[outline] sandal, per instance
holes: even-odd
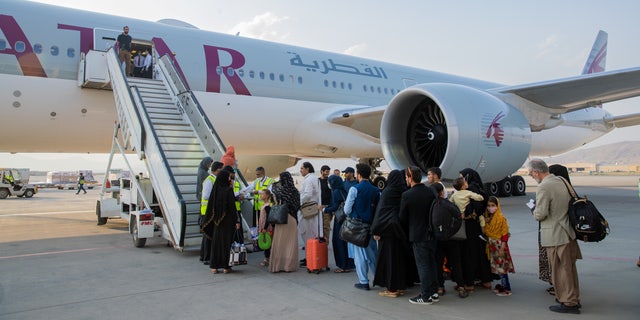
[[[441,287],[438,287],[437,292],[439,296],[441,296],[445,295],[446,291],[445,288]]]
[[[552,285],[552,287],[550,287],[547,289],[546,290],[549,294],[555,296],[555,289]]]
[[[394,292],[386,290],[383,290],[378,293],[380,296],[387,297],[397,298],[400,295],[398,291]]]
[[[334,271],[334,273],[348,273],[351,271],[347,269],[336,268]]]
[[[459,298],[465,298],[469,296],[469,294],[465,288],[463,287],[458,287],[458,290],[457,288]]]
[[[230,269],[223,269],[223,273],[226,274],[233,272],[232,271],[232,269],[228,268]]]
[[[469,293],[473,293],[475,290],[473,286],[465,286],[464,289]]]
[[[216,269],[211,269],[211,273],[216,274],[218,273],[218,270]]]
[[[260,263],[260,266],[269,266],[269,260],[270,259],[266,258]]]
[[[500,284],[496,284],[493,290],[494,293],[497,293],[504,290],[504,287]]]

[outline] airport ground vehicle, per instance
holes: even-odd
[[[2,168],[0,171],[0,199],[4,199],[9,196],[13,196],[29,198],[33,197],[38,191],[37,186],[26,183],[23,183],[23,178],[18,169],[12,169]]]

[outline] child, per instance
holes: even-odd
[[[488,238],[487,248],[487,252],[490,262],[491,272],[500,276],[501,284],[497,284],[494,291],[499,296],[511,296],[511,289],[508,277],[508,273],[515,273],[513,263],[507,242],[509,237],[509,232],[507,220],[501,211],[499,201],[496,197],[492,196],[488,200],[485,220],[486,223],[482,230]]]
[[[450,199],[459,209],[462,214],[462,219],[476,219],[475,213],[471,214],[474,216],[465,217],[465,210],[471,201],[472,200],[481,201],[485,200],[483,196],[474,192],[467,190],[468,184],[464,178],[461,177],[454,179],[453,186],[456,191],[452,194]],[[481,219],[480,223],[483,225],[483,221]]]
[[[263,202],[263,206],[261,207],[259,215],[258,228],[258,233],[269,232],[272,236],[273,232],[273,227],[267,223],[267,217],[272,205],[275,203],[273,195],[270,190],[266,189],[260,191],[260,198]],[[262,266],[269,266],[270,251],[271,253],[270,248],[264,251],[265,259],[259,264]]]

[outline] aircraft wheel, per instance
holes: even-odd
[[[500,184],[500,180],[499,182],[494,182],[488,183],[485,185],[485,189],[487,192],[489,197],[490,196],[494,196],[498,197],[499,196]]]
[[[521,196],[526,194],[526,183],[523,177],[521,176],[512,176],[511,181],[513,186],[512,195],[517,196]]]
[[[501,197],[507,197],[511,196],[512,191],[513,187],[512,182],[511,184],[511,179],[507,177],[501,181],[500,182],[500,189],[499,193]]]
[[[386,186],[386,178],[382,176],[377,176],[379,177],[374,178],[373,183],[373,185],[377,186],[380,190],[383,190]]]

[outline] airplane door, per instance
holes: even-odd
[[[106,51],[111,47],[115,46],[118,35],[123,31],[106,29],[94,28],[94,50],[101,51]]]

